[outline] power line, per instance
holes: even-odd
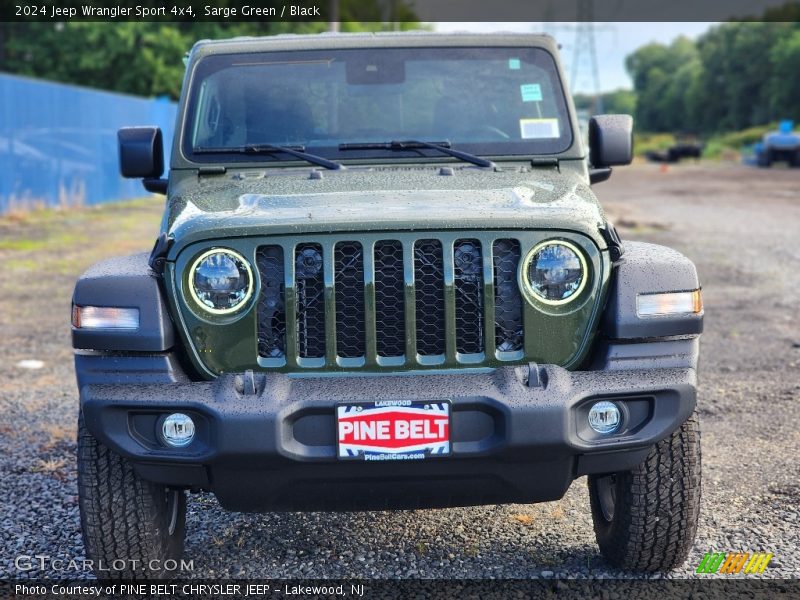
[[[616,32],[616,28],[609,25],[599,25],[593,21],[594,15],[593,0],[577,0],[577,20],[574,24],[554,23],[543,23],[543,29],[554,34],[559,31],[569,32],[573,34],[572,61],[570,68],[570,86],[572,93],[576,93],[579,81],[585,78],[590,79],[595,114],[600,114],[604,112],[600,74],[596,45],[596,34],[602,32]]]

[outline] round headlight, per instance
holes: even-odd
[[[192,296],[199,306],[212,314],[225,314],[233,312],[241,307],[253,292],[253,280],[251,268],[246,259],[236,252],[226,249],[215,249],[206,252],[198,257],[192,265],[189,275],[189,288]]]
[[[540,301],[546,304],[555,305],[563,304],[576,298],[586,284],[588,276],[586,263],[582,253],[577,247],[567,241],[545,241],[535,247],[528,255],[523,265],[522,276],[523,282],[531,293]]]

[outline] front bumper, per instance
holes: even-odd
[[[299,378],[283,374],[256,375],[251,390],[237,375],[225,375],[212,382],[191,382],[174,373],[166,375],[152,361],[170,362],[166,356],[135,359],[147,363],[132,366],[119,357],[79,356],[75,358],[81,384],[81,403],[87,427],[102,443],[129,459],[142,477],[167,485],[212,490],[224,507],[236,510],[328,510],[436,507],[512,502],[523,503],[561,498],[575,477],[586,474],[628,470],[643,460],[651,446],[679,427],[691,414],[695,405],[696,369],[685,367],[570,372],[555,366],[509,367],[479,373],[427,374]],[[416,461],[366,462],[336,459],[334,406],[340,402],[377,400],[448,400],[452,401],[451,456]],[[195,439],[186,449],[167,449],[154,436],[159,417],[175,410],[192,415],[197,427]],[[585,425],[588,406],[599,398],[615,400],[623,406],[624,422],[620,432],[601,438]]]

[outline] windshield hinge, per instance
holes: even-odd
[[[164,266],[169,248],[174,241],[173,237],[169,236],[163,231],[156,240],[153,248],[149,257],[148,263],[151,269],[159,276],[163,275]]]
[[[601,235],[606,242],[609,251],[609,255],[613,263],[618,262],[624,253],[624,246],[615,227],[610,221],[606,221],[605,225],[598,228]]]
[[[207,166],[199,167],[198,172],[198,177],[201,176],[226,175],[227,169],[225,166],[214,166]]]
[[[530,162],[532,167],[537,167],[546,166],[559,168],[559,160],[554,157],[533,157]]]

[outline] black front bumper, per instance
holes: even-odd
[[[180,375],[169,355],[132,358],[78,354],[76,362],[81,388],[81,403],[87,427],[102,443],[131,460],[141,477],[168,485],[212,490],[224,507],[237,510],[329,510],[435,507],[514,502],[519,503],[553,500],[562,497],[576,476],[629,469],[642,461],[651,446],[679,427],[691,414],[695,405],[695,369],[690,367],[617,369],[573,373],[552,365],[535,367],[529,381],[529,367],[508,367],[480,373],[429,374],[298,378],[280,374],[256,376],[254,390],[230,374],[212,382],[190,382]],[[381,400],[448,400],[452,401],[451,456],[409,462],[340,461],[336,456],[334,405],[343,402]],[[177,411],[192,415],[197,429],[194,441],[184,450],[169,449],[158,442],[155,433],[160,416]],[[599,398],[613,399],[623,407],[624,420],[622,430],[604,438],[588,429],[586,418],[589,406]]]

